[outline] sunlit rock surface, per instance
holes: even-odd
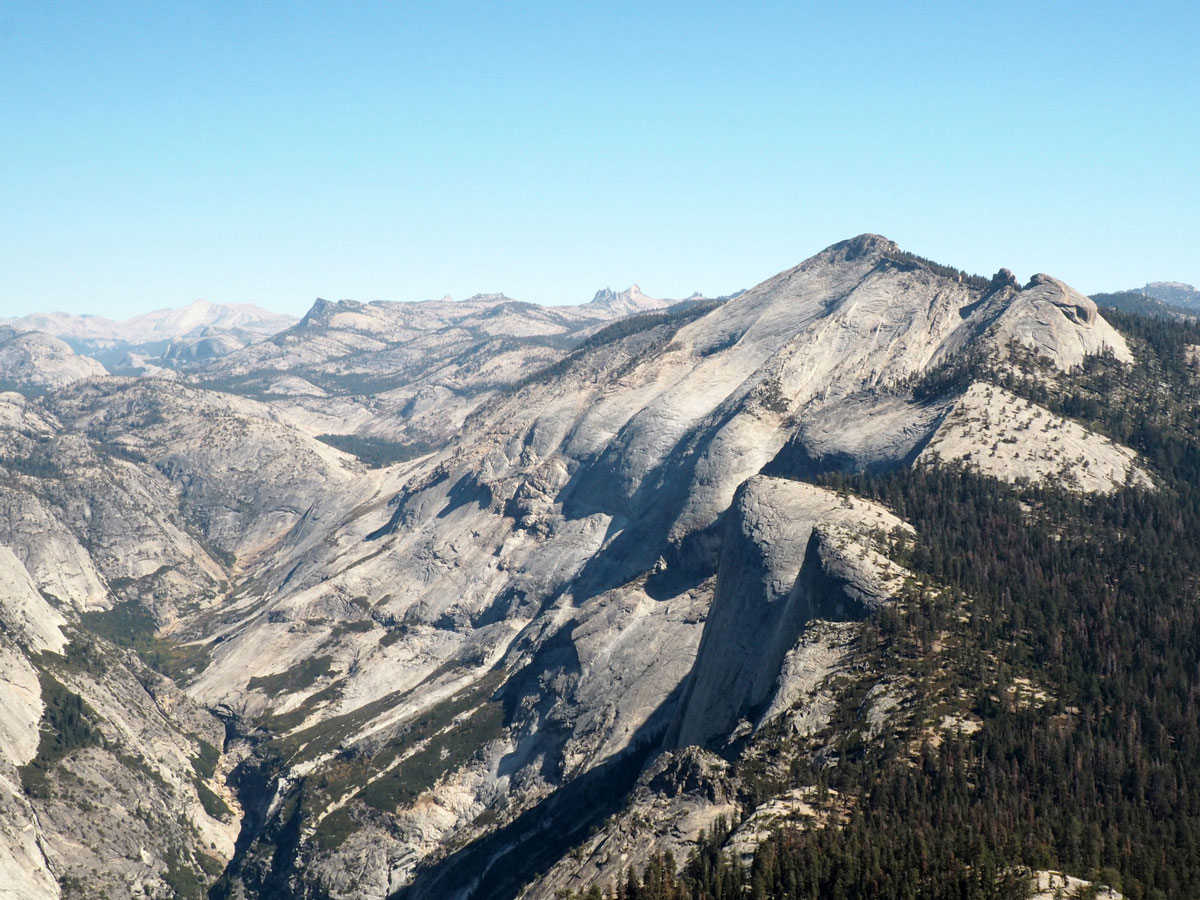
[[[11,712],[2,737],[12,773],[37,750],[38,680],[48,674],[85,703],[100,741],[76,748],[51,771],[51,796],[28,798],[13,773],[4,840],[33,896],[53,896],[56,878],[79,877],[89,891],[165,892],[180,870],[227,869],[216,896],[451,897],[553,896],[670,848],[682,858],[700,830],[730,809],[732,790],[712,749],[754,742],[771,729],[817,734],[839,700],[831,684],[852,670],[855,629],[902,590],[905,573],[888,556],[910,530],[886,509],[804,481],[835,473],[935,462],[970,465],[1003,480],[1060,478],[1085,493],[1150,480],[1131,451],[990,386],[954,384],[918,395],[914,387],[970,354],[1003,368],[1022,354],[1045,358],[1060,373],[1101,352],[1128,361],[1129,349],[1085,297],[1043,275],[1022,289],[1003,271],[989,284],[940,274],[877,235],[860,235],[719,304],[696,298],[669,308],[634,289],[575,307],[538,307],[495,296],[414,304],[318,303],[302,321],[271,337],[209,359],[183,379],[86,377],[33,398],[0,394],[0,582],[16,638],[0,647]],[[372,435],[410,451],[375,469],[316,436]],[[904,701],[900,685],[874,685],[864,716],[879,731]],[[115,836],[94,839],[103,811],[81,810],[81,796],[102,796],[125,812]],[[145,667],[166,652],[188,661],[176,685]],[[86,635],[97,624],[130,621],[143,632]],[[759,817],[804,815],[801,796]]]

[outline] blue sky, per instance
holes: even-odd
[[[1022,278],[1046,270],[1091,293],[1165,279],[1200,282],[1200,3],[433,3],[0,2],[0,315],[54,309],[122,316],[202,298],[302,313],[315,297],[404,300],[495,291],[542,303],[585,302],[598,287],[638,283],[651,295],[718,294],[751,285],[847,236],[881,232],[914,252],[985,275],[1007,265]]]

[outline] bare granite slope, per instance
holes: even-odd
[[[606,345],[477,408],[450,448],[393,474],[398,492],[305,553],[261,611],[227,636],[194,690],[209,703],[299,712],[294,700],[246,695],[254,648],[272,647],[270,672],[283,677],[315,653],[329,656],[328,674],[306,685],[302,695],[331,697],[304,719],[305,725],[378,702],[388,709],[341,731],[338,746],[375,752],[499,661],[509,677],[498,697],[509,709],[504,732],[482,757],[453,766],[419,803],[394,810],[408,826],[384,839],[358,798],[336,806],[361,832],[338,848],[350,870],[391,871],[386,881],[342,883],[317,826],[296,867],[314,866],[345,895],[393,890],[415,876],[414,896],[442,896],[465,861],[418,877],[417,863],[480,835],[479,817],[509,822],[568,783],[660,739],[676,715],[676,743],[710,740],[770,707],[786,665],[797,685],[817,659],[837,658],[831,649],[790,655],[804,631],[801,601],[786,604],[780,645],[761,655],[718,628],[697,661],[711,581],[729,547],[721,523],[739,488],[765,466],[785,469],[802,456],[808,465],[898,464],[929,439],[951,406],[907,398],[905,385],[958,352],[973,346],[1002,358],[1014,342],[1040,350],[1068,347],[1127,354],[1123,341],[1081,300],[1043,280],[1022,291],[1001,278],[987,290],[945,277],[909,260],[882,237],[866,236],[836,246],[693,321],[650,329]],[[797,527],[789,591],[808,551],[820,558],[819,571],[857,589],[859,615],[887,598],[882,558],[857,572],[835,529]],[[844,410],[891,409],[884,430],[865,416],[840,429],[828,427]],[[351,608],[360,597],[363,627],[348,633],[318,621]],[[882,510],[860,510],[847,520],[874,529]],[[780,501],[781,523],[802,516],[794,498]],[[730,686],[703,673],[743,671]],[[1073,349],[1049,357],[1064,369],[1077,358]],[[651,654],[638,629],[643,620],[655,638]],[[841,507],[830,501],[828,511],[806,514],[819,523]]]
[[[388,302],[318,301],[297,325],[268,340],[231,354],[196,372],[198,382],[270,399],[295,424],[312,432],[357,433],[407,442],[442,441],[454,433],[467,415],[496,393],[521,382],[529,374],[561,359],[577,344],[620,317],[663,311],[674,302],[647,297],[636,285],[620,293],[605,289],[584,305],[541,306],[517,301],[500,294],[482,294],[460,301]],[[697,295],[678,305],[706,302]]]
[[[63,387],[80,380],[106,375],[107,371],[101,363],[87,357],[76,355],[65,342],[46,334],[33,332],[17,334],[5,340],[0,334],[0,384],[4,389],[37,392]]]
[[[918,457],[922,461],[937,460],[962,463],[986,474],[1007,481],[1054,482],[1087,493],[1107,493],[1128,483],[1151,487],[1152,481],[1131,450],[1016,396],[998,386],[975,383],[958,398]]]
[[[223,356],[197,383],[103,377],[56,390],[40,401],[0,394],[0,536],[31,586],[55,599],[65,628],[114,620],[83,617],[149,614],[174,653],[189,653],[182,694],[98,637],[92,645],[116,674],[54,670],[95,712],[96,728],[123,748],[139,728],[149,736],[144,763],[164,784],[145,811],[200,866],[183,821],[228,860],[234,826],[210,815],[184,767],[200,741],[220,744],[207,708],[229,724],[220,764],[243,801],[242,837],[214,897],[510,897],[536,872],[551,872],[529,897],[610,874],[660,843],[681,849],[730,802],[720,766],[695,746],[724,747],[779,727],[814,734],[827,720],[855,628],[900,591],[904,572],[887,558],[889,543],[908,528],[884,509],[795,480],[823,473],[958,459],[1004,479],[1073,476],[1083,492],[1148,478],[1135,455],[1073,423],[1054,421],[1000,390],[955,383],[918,395],[916,387],[969,353],[1002,365],[1015,354],[1043,356],[1059,372],[1103,351],[1127,361],[1131,351],[1086,298],[1044,275],[1022,288],[1003,272],[989,283],[946,274],[873,234],[842,242],[728,301],[663,312],[634,290],[583,307],[544,309],[497,296],[419,304],[318,303],[302,322],[272,339]],[[104,870],[103,884],[132,883],[134,870],[77,848],[65,793],[45,808],[48,871]],[[312,435],[373,429],[395,440],[427,442],[408,461],[372,470]],[[84,745],[63,766],[101,793],[139,790],[119,755]],[[660,810],[678,834],[648,832],[637,850],[618,831],[641,810]],[[903,696],[880,685],[869,713],[882,724]],[[29,704],[7,741],[27,754]],[[29,684],[29,672],[15,656],[10,683]],[[620,311],[650,312],[602,331]],[[564,853],[588,838],[582,858],[567,863]],[[103,851],[129,861],[125,844]]]

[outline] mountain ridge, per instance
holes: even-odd
[[[905,548],[921,537],[887,506],[840,489],[837,480],[877,472],[943,472],[1094,499],[1124,489],[1155,492],[1154,466],[1138,452],[1069,418],[1050,399],[1089,365],[1130,371],[1142,352],[1069,285],[1040,274],[1021,287],[1004,269],[989,281],[912,256],[881,235],[842,241],[722,303],[694,303],[686,316],[654,310],[625,321],[490,298],[425,304],[322,303],[312,323],[208,362],[189,383],[126,377],[95,378],[30,399],[0,394],[0,456],[6,475],[0,542],[103,659],[121,659],[107,644],[130,618],[141,623],[136,652],[179,677],[190,710],[227,734],[203,790],[227,790],[220,876],[196,876],[219,897],[514,897],[520,885],[531,900],[616,877],[667,846],[682,856],[730,809],[799,808],[809,795],[754,797],[749,772],[786,732],[798,764],[836,754],[842,707],[860,703],[874,742],[900,741],[911,726],[913,685],[862,665],[857,640],[901,609],[916,572]],[[372,469],[315,437],[347,409],[402,438],[424,433],[429,443],[397,462]],[[89,702],[98,728],[120,712],[84,677],[53,661],[53,675]],[[636,848],[617,833],[647,809],[670,809],[680,833],[651,828]],[[50,784],[62,786],[84,758],[125,765],[104,748],[83,750],[49,767]],[[217,827],[194,784],[173,809],[209,834]],[[383,391],[352,380],[410,359],[412,374]],[[59,872],[86,873],[61,835],[46,831]],[[452,419],[445,432],[417,431],[422,415]],[[153,845],[150,870],[169,873],[167,846]],[[180,783],[179,742],[159,768]],[[118,866],[93,883],[128,887]],[[761,631],[775,636],[768,653],[755,646]],[[199,868],[201,846],[178,852]],[[380,415],[387,389],[397,391],[393,409]],[[586,338],[624,321],[602,341]]]
[[[40,331],[59,338],[99,341],[118,341],[128,344],[139,344],[190,337],[207,329],[243,332],[249,335],[265,337],[296,321],[293,317],[269,311],[251,304],[218,304],[200,299],[180,308],[164,308],[118,320],[111,320],[95,314],[39,313],[8,319],[0,319],[0,324],[21,331]]]

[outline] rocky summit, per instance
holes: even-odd
[[[964,542],[943,553],[946,534],[970,535],[968,504],[1012,498],[987,514],[989,547],[1066,511],[1176,497],[1145,422],[1108,416],[1106,403],[1131,403],[1151,341],[1112,326],[1089,299],[1051,276],[982,278],[933,263],[869,233],[839,243],[731,298],[657,301],[634,287],[574,307],[540,307],[497,295],[420,303],[323,302],[265,337],[252,310],[223,321],[227,340],[179,325],[173,359],[187,363],[115,376],[56,337],[25,329],[0,341],[0,816],[0,898],[559,898],[658,876],[658,886],[702,878],[705,858],[749,872],[789,834],[851,834],[874,807],[865,771],[891,772],[899,785],[944,748],[984,746],[998,708],[1069,731],[1088,714],[1087,701],[1065,699],[1066,664],[1047,672],[1006,648],[1038,646],[1032,612],[1021,625],[981,616],[991,569]],[[1022,872],[1031,891],[1094,881],[1121,853],[1100,825],[1080,824],[1078,843],[1094,842],[1094,867],[1047,851],[1034,860],[1003,841],[993,850],[997,880]],[[1024,594],[1007,588],[1006,610],[1028,600],[1043,571],[1030,564]],[[1035,545],[1047,553],[1074,540],[1066,526]],[[984,618],[1004,633],[971,643]]]

